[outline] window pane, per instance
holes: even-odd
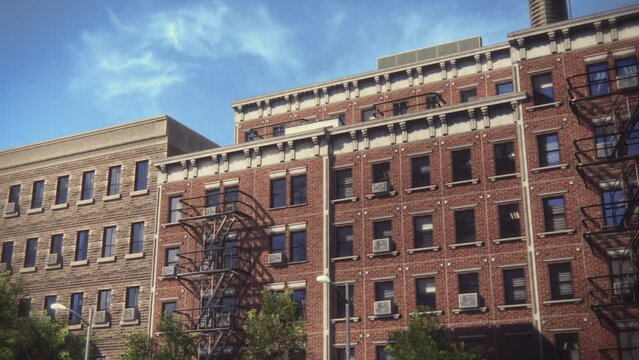
[[[352,318],[355,314],[354,309],[354,297],[353,284],[344,285],[346,284],[336,285],[339,289],[339,291],[333,292],[336,300],[336,304],[335,308],[336,312],[336,318],[345,318],[346,303],[345,298],[346,290],[346,286],[349,286],[349,311]]]
[[[507,83],[503,83],[497,84],[497,94],[500,95],[513,92],[513,86],[512,82],[505,82]]]
[[[11,266],[13,254],[13,242],[9,241],[11,242],[4,242],[2,245],[2,254],[0,259],[0,263],[4,263],[7,264],[7,268],[10,268]]]
[[[296,318],[301,319],[305,318],[306,300],[306,289],[297,289],[293,291],[292,296],[292,300],[295,302],[296,306]]]
[[[336,198],[340,199],[354,196],[353,195],[353,189],[352,174],[351,169],[347,169],[341,170],[336,171]]]
[[[33,267],[35,266],[37,251],[37,243],[38,239],[37,238],[27,239],[27,244],[25,254],[24,267],[27,268]]]
[[[57,302],[57,296],[55,295],[51,295],[49,296],[45,296],[44,305],[44,309],[46,313],[51,319],[55,319],[56,310],[55,312],[55,310],[51,308],[51,305]]]
[[[461,102],[464,103],[475,100],[477,97],[477,90],[475,89],[468,89],[470,90],[465,90],[461,91]]]
[[[50,249],[50,254],[52,254],[56,253],[61,255],[62,254],[63,236],[62,234],[55,234],[57,235],[52,235]]]
[[[525,278],[523,269],[512,269],[510,270],[504,270],[503,274],[504,276],[504,282],[505,300],[506,304],[522,304],[526,302]]]
[[[466,243],[475,241],[475,223],[474,210],[465,210],[463,211],[455,211],[455,217],[456,243]]]
[[[137,308],[139,305],[139,287],[129,287],[128,289],[127,287],[126,300],[126,308]]]
[[[543,74],[532,76],[533,94],[533,99],[534,105],[539,105],[554,102],[553,86],[552,82],[551,73],[546,73],[548,74]]]
[[[115,195],[119,193],[120,175],[121,167],[119,166],[116,166],[109,168],[108,184],[107,191],[107,195]]]
[[[337,247],[336,252],[338,257],[351,256],[353,255],[353,237],[352,226],[347,226],[341,227],[336,228]]]
[[[285,251],[285,234],[281,233],[283,234],[274,234],[270,235],[270,253],[284,253]]]
[[[426,102],[426,109],[432,109],[439,108],[440,106],[439,96],[435,94],[429,94],[431,95],[426,95],[425,104]]]
[[[388,163],[376,163],[378,164],[373,164],[372,168],[373,170],[373,183],[378,183],[388,181],[390,180],[390,164]]]
[[[396,116],[406,114],[408,110],[408,102],[399,102],[397,103],[393,103],[393,115]]]
[[[180,251],[179,248],[168,248],[167,250],[166,248],[165,261],[165,265],[168,266],[173,266],[178,264]]]
[[[146,189],[148,185],[148,161],[138,161],[136,164],[134,191],[137,191]]]
[[[306,231],[299,231],[297,232],[292,232],[290,236],[291,236],[291,255],[292,261],[306,261]]]
[[[301,175],[299,176],[295,176],[291,177],[291,205],[304,204],[307,202],[307,175]]]
[[[41,208],[43,205],[44,182],[43,180],[42,180],[34,182],[33,186],[33,190],[31,204],[31,208],[35,209],[36,208]]]
[[[562,299],[568,299],[573,298],[572,276],[570,263],[561,263],[557,264],[549,264],[551,287],[551,296],[553,300]]]
[[[387,221],[377,221],[373,223],[374,233],[374,239],[389,238],[393,237],[392,236],[392,225],[390,220],[385,220]]]
[[[425,156],[426,157],[417,157],[411,159],[411,178],[412,182],[411,186],[415,188],[416,187],[422,187],[430,185],[430,176],[429,161],[429,157]]]
[[[284,126],[276,126],[272,128],[272,135],[273,137],[282,136],[285,134],[285,130]]]
[[[391,360],[390,356],[388,355],[387,354],[385,350],[385,345],[378,345],[380,346],[376,346],[376,360]]]
[[[578,337],[577,333],[559,333],[555,335],[555,345],[557,352],[557,360],[580,360]]]
[[[164,302],[162,305],[162,311],[166,318],[171,320],[177,308],[177,304],[173,301],[174,302]]]
[[[144,222],[139,222],[137,223],[133,223],[131,227],[130,251],[130,253],[140,253],[143,251],[144,235]]]
[[[459,287],[459,294],[474,293],[479,293],[479,278],[477,273],[465,273],[458,275]]]
[[[496,175],[500,175],[509,174],[515,173],[515,157],[514,146],[512,142],[496,144],[494,146],[495,165]]]
[[[551,166],[560,164],[560,156],[559,149],[558,138],[557,134],[538,135],[539,157],[540,166]]]
[[[271,180],[270,189],[271,190],[270,207],[273,208],[283,207],[286,206],[286,178],[282,178],[276,179]]]
[[[436,295],[435,278],[421,278],[416,280],[417,306],[426,306],[433,310],[436,309]]]
[[[547,198],[543,199],[544,214],[545,226],[545,231],[549,232],[552,231],[566,230],[566,220],[565,213],[564,200],[563,195],[559,197]]]
[[[428,215],[418,216],[414,217],[413,221],[414,229],[414,248],[420,248],[429,247],[433,246],[433,235],[432,216]]]
[[[75,261],[85,260],[87,259],[88,241],[89,233],[88,229],[83,231],[78,231],[77,236],[76,242]]]
[[[111,291],[109,290],[101,290],[99,291],[98,292],[98,299],[97,310],[100,311],[104,311],[109,310],[110,306],[110,297]]]
[[[506,238],[519,237],[521,234],[520,225],[519,204],[507,204],[498,206],[499,218],[500,234],[500,238]]]
[[[390,300],[394,299],[394,295],[393,282],[391,281],[387,281],[383,282],[375,282],[375,301]]]
[[[610,226],[619,226],[622,222],[623,218],[625,214],[626,206],[624,194],[622,190],[609,190],[602,193],[602,200],[604,215],[604,221],[605,225]]]
[[[169,198],[169,223],[175,223],[179,221],[181,219],[182,215],[181,208],[182,210],[182,196],[174,196]]]
[[[637,74],[637,68],[636,59],[632,58],[628,58],[624,59],[619,59],[615,61],[616,74],[617,78],[617,85],[619,89],[622,89],[630,87],[635,87],[639,85],[639,81]]]
[[[608,94],[610,90],[608,79],[607,63],[601,64],[587,65],[588,78],[589,90],[591,96],[595,96]]]
[[[368,109],[362,110],[362,122],[367,121],[374,120],[376,119],[375,114],[376,116],[376,110],[373,108]]]
[[[104,228],[103,239],[102,257],[107,257],[114,256],[115,245],[116,227],[108,227]]]
[[[14,185],[10,187],[9,192],[8,202],[19,204],[20,192],[20,185]]]
[[[257,130],[252,130],[245,133],[245,141],[247,142],[254,141],[259,139],[259,134],[258,136]]]
[[[71,293],[70,308],[73,312],[69,311],[69,324],[81,324],[81,319],[80,315],[82,314],[83,293]]]
[[[452,151],[453,173],[453,181],[459,181],[468,180],[472,179],[472,169],[471,154],[470,149],[463,149],[463,150]]]
[[[56,199],[56,204],[63,204],[67,202],[68,188],[68,181],[69,177],[67,176],[62,176],[60,177],[59,177],[57,182]]]
[[[93,198],[93,196],[94,171],[89,171],[83,173],[82,185],[81,200],[85,200]]]

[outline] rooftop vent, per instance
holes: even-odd
[[[567,0],[529,0],[530,15],[531,27],[538,27],[557,22],[563,21],[568,19],[568,15]]]
[[[479,48],[482,46],[482,40],[480,36],[476,36],[469,38],[460,40],[433,46],[396,54],[378,58],[377,63],[378,70],[399,66],[412,63],[425,61],[436,58]]]

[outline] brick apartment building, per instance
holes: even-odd
[[[3,215],[0,219],[1,267],[12,271],[12,276],[23,284],[25,296],[20,302],[21,314],[38,316],[44,312],[53,317],[69,317],[70,328],[85,331],[81,319],[70,313],[50,310],[50,304],[58,302],[89,319],[89,308],[94,310],[92,333],[99,348],[93,359],[116,358],[124,342],[125,331],[147,331],[149,322],[151,270],[153,266],[156,220],[157,187],[153,164],[170,156],[217,146],[166,115],[139,121],[30,145],[0,152],[0,184],[7,192],[8,198],[3,199]]]

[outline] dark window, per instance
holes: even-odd
[[[610,87],[609,83],[607,66],[606,62],[601,64],[593,64],[587,66],[588,80],[589,90],[590,96],[594,96],[603,95],[610,93]]]
[[[307,201],[307,175],[301,175],[297,176],[291,176],[291,205],[305,204]]]
[[[435,94],[429,94],[431,95],[426,95],[426,100],[425,98],[426,105],[426,109],[433,109],[438,108],[440,107],[439,96]]]
[[[110,300],[111,290],[106,289],[108,290],[99,290],[98,293],[97,311],[108,311],[110,307]]]
[[[336,180],[336,198],[341,199],[351,197],[353,196],[353,186],[352,173],[351,169],[344,169],[342,170],[338,170],[335,172]]]
[[[139,304],[139,296],[140,288],[138,287],[127,287],[126,292],[126,300],[125,307],[128,308],[138,308]]]
[[[500,143],[494,145],[495,168],[496,175],[511,174],[515,172],[515,156],[514,145],[511,141],[506,143]]]
[[[559,150],[558,137],[556,133],[546,134],[537,136],[538,143],[539,159],[539,166],[543,167],[547,166],[560,165],[560,154]]]
[[[279,234],[271,234],[270,237],[270,254],[279,253],[285,254],[285,246],[286,240],[284,232]]]
[[[415,188],[419,187],[430,186],[430,177],[429,156],[423,156],[421,157],[415,157],[411,159],[411,187]]]
[[[68,186],[69,176],[62,176],[58,178],[56,191],[56,195],[55,204],[62,204],[67,203],[68,191]]]
[[[554,102],[553,86],[551,74],[549,72],[544,74],[535,75],[531,78],[533,89],[533,101],[534,105],[540,105]]]
[[[27,268],[34,267],[36,262],[37,249],[37,245],[38,239],[36,238],[32,238],[27,240],[26,248],[25,252],[24,267]]]
[[[41,208],[43,205],[44,183],[44,179],[39,181],[35,181],[33,184],[33,188],[31,202],[31,207],[32,209]]]
[[[376,120],[376,110],[375,108],[371,108],[369,109],[365,109],[361,111],[362,121],[362,122],[367,121]]]
[[[55,312],[55,310],[51,308],[51,305],[57,302],[57,296],[55,295],[48,295],[50,296],[45,296],[44,301],[44,309],[46,313],[51,319],[55,319],[56,310]]]
[[[148,160],[143,160],[145,161],[140,161],[136,162],[135,179],[134,187],[134,191],[138,191],[142,190],[147,189],[148,183]]]
[[[83,173],[82,180],[81,200],[85,200],[90,199],[94,196],[93,195],[94,177],[95,173],[94,171],[88,171]]]
[[[350,350],[350,359],[347,359],[346,356],[346,349],[344,348],[337,348],[336,351],[336,360],[354,360],[355,358],[355,352],[354,348],[351,347]]]
[[[435,278],[422,278],[416,279],[416,297],[417,295],[416,304],[419,306],[426,306],[431,309],[436,309],[436,293]]]
[[[557,197],[547,198],[543,199],[544,220],[546,232],[557,231],[566,229],[566,217],[565,212],[564,199],[562,195]]]
[[[120,190],[120,180],[121,166],[114,166],[109,168],[108,178],[107,191],[107,195],[114,195],[119,194]]]
[[[557,351],[557,360],[580,360],[578,337],[577,333],[556,333],[555,336],[555,343]]]
[[[103,231],[103,240],[102,253],[102,257],[107,257],[114,256],[115,245],[116,233],[116,229],[115,225],[110,227],[105,227]]]
[[[56,235],[52,235],[51,239],[50,250],[50,254],[52,254],[56,253],[60,255],[62,254],[63,236],[62,234],[54,234]]]
[[[306,261],[306,245],[307,241],[306,238],[307,234],[306,231],[298,231],[290,233],[291,241],[291,261],[295,262],[296,261]]]
[[[303,319],[305,318],[306,296],[306,289],[294,289],[292,295],[292,299],[294,303],[295,301],[296,307],[296,317],[299,319]]]
[[[496,85],[496,91],[498,95],[506,94],[508,93],[512,93],[513,91],[513,83],[511,82],[503,82],[505,83],[500,83]]]
[[[635,58],[627,58],[623,59],[619,59],[615,60],[615,65],[617,84],[618,88],[621,89],[638,86],[639,84],[637,73],[637,64]]]
[[[521,235],[520,224],[519,205],[515,203],[516,204],[506,204],[498,206],[499,218],[499,222],[500,238],[509,238],[518,237]]]
[[[336,256],[338,257],[353,256],[353,231],[352,226],[344,226],[342,227],[338,227],[335,229],[336,241]]]
[[[528,334],[508,335],[505,337],[508,351],[508,359],[527,360],[536,360],[540,359],[537,349],[538,349],[536,340],[532,333]]]
[[[245,142],[248,142],[258,140],[259,138],[257,131],[258,130],[252,130],[245,132]]]
[[[374,239],[391,238],[392,236],[392,224],[390,220],[385,220],[383,221],[377,221],[373,223],[373,233]]]
[[[19,204],[20,192],[21,186],[19,185],[12,185],[14,186],[10,186],[8,202],[13,203],[17,205]]]
[[[72,293],[71,296],[69,310],[70,308],[69,315],[69,324],[81,324],[81,318],[83,303],[83,293]]]
[[[351,317],[353,317],[355,313],[354,312],[354,303],[353,284],[339,284],[335,286],[339,289],[334,294],[336,301],[336,305],[335,309],[337,318],[345,318],[346,303],[345,298],[346,290],[346,286],[349,286],[349,312]]]
[[[459,290],[459,294],[479,293],[479,278],[478,273],[464,273],[458,274]]]
[[[373,175],[373,183],[377,183],[389,181],[390,179],[390,163],[386,162],[382,162],[384,163],[377,163],[372,165]]]
[[[503,271],[504,280],[504,284],[505,302],[507,305],[514,304],[522,304],[526,303],[525,275],[523,269],[511,269]]]
[[[238,187],[234,186],[230,187],[225,187],[223,196],[224,204],[230,204],[238,202],[240,193]]]
[[[393,300],[394,296],[394,290],[392,281],[386,281],[382,282],[375,282],[375,301]]]
[[[165,266],[174,266],[178,264],[179,260],[180,249],[178,247],[174,247],[172,248],[167,248],[165,251]]]
[[[376,360],[389,360],[392,358],[386,353],[385,346],[387,345],[380,345],[376,346]]]
[[[171,223],[177,223],[182,217],[182,211],[181,213],[182,207],[182,196],[171,196],[170,198],[169,196],[169,201],[168,222]]]
[[[467,243],[476,241],[475,232],[475,221],[474,210],[470,209],[470,210],[455,211],[455,227],[456,243]]]
[[[281,136],[285,135],[285,130],[284,126],[274,126],[272,129],[272,136],[275,137]]]
[[[594,129],[595,137],[595,141],[596,155],[598,159],[610,159],[614,158],[615,154],[615,148],[617,144],[618,140],[615,130],[614,125],[604,125],[602,126],[598,126]]]
[[[558,263],[556,264],[550,264],[549,267],[551,286],[551,296],[552,300],[569,299],[573,298],[573,291],[571,267],[570,263]]]
[[[466,90],[462,90],[461,93],[461,102],[464,103],[471,101],[474,101],[477,97],[477,90],[475,89],[470,89]]]
[[[408,109],[408,102],[399,102],[397,103],[393,103],[393,116],[396,116],[406,114]]]
[[[472,172],[471,149],[460,149],[452,152],[453,172],[453,182],[468,180],[472,179]]]
[[[270,183],[270,191],[271,195],[270,200],[270,208],[277,208],[286,206],[286,178],[279,178],[277,179],[272,179]]]
[[[144,228],[145,222],[136,222],[131,225],[131,230],[130,247],[129,251],[131,254],[136,253],[140,253],[143,251],[144,237]]]
[[[433,247],[433,234],[432,215],[423,215],[421,216],[415,216],[413,219],[414,243],[414,248],[418,248]]]
[[[177,304],[174,300],[170,302],[163,302],[162,305],[162,312],[164,315],[166,319],[172,319],[174,314],[175,313],[177,308]]]
[[[21,317],[28,317],[30,316],[31,304],[31,299],[29,298],[22,298],[19,300],[18,307],[18,316]]]
[[[11,266],[13,254],[13,243],[14,242],[10,241],[8,242],[4,242],[2,245],[2,255],[0,259],[0,263],[4,263],[7,264],[7,268],[10,268]]]
[[[220,190],[218,189],[214,189],[216,190],[212,190],[206,191],[204,200],[206,209],[207,208],[215,208],[217,212],[219,210],[220,200]]]
[[[78,261],[85,260],[87,259],[88,248],[89,230],[77,231],[76,244],[74,261]]]
[[[608,226],[619,226],[621,223],[625,214],[626,206],[623,190],[614,189],[602,192],[602,203],[604,215],[604,224]]]

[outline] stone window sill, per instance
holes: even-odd
[[[301,261],[296,261],[288,262],[288,265],[292,265],[301,264],[308,263],[308,261],[306,260],[299,260]]]
[[[300,207],[308,205],[308,203],[306,202],[298,204],[293,204],[286,206],[289,208],[293,208]]]
[[[343,322],[345,322],[346,318],[336,318],[330,320],[332,324]],[[360,317],[350,317],[350,321],[356,323],[360,321]]]
[[[543,238],[548,237],[546,236],[561,235],[567,234],[569,235],[575,232],[575,229],[564,229],[566,230],[561,230],[546,232],[542,232],[538,233],[538,237]]]
[[[79,200],[76,202],[76,206],[80,206],[85,205],[94,204],[94,200],[92,197],[91,199]]]
[[[366,198],[370,200],[371,199],[378,197],[395,196],[397,192],[393,190],[393,191],[382,192],[378,193],[368,194],[367,193]]]
[[[534,111],[552,107],[558,107],[562,105],[564,103],[561,101],[558,101],[554,102],[544,104],[536,105],[535,105],[527,107],[526,111],[528,112],[532,112]]]
[[[149,189],[147,188],[145,189],[139,190],[130,192],[130,197],[134,197],[141,196],[149,194]]]
[[[566,304],[570,303],[577,304],[581,303],[583,299],[579,298],[572,298],[570,299],[552,300],[544,301],[543,304],[546,305]]]
[[[279,207],[269,207],[267,210],[271,211],[276,210],[280,210],[288,208],[285,206],[281,206]]]
[[[72,324],[68,325],[68,329],[71,330],[78,330],[82,329],[82,325],[81,323],[79,324]]]
[[[43,207],[38,207],[40,208],[35,208],[29,209],[27,210],[27,214],[43,213],[44,209]]]
[[[396,256],[398,255],[398,251],[390,251],[386,252],[383,252],[368,254],[367,255],[368,258],[382,257],[389,256]]]
[[[68,202],[64,202],[66,203],[52,205],[51,208],[51,210],[65,209],[68,208]]]
[[[337,257],[331,258],[331,262],[337,262],[350,260],[354,261],[359,260],[359,256],[357,255],[353,255],[355,256],[349,256]]]
[[[35,272],[37,271],[37,267],[34,266],[34,267],[21,268],[19,271],[19,273],[30,273]]]
[[[11,218],[19,216],[19,212],[17,210],[16,212],[8,213],[4,214],[3,217],[4,218]]]
[[[471,179],[467,180],[457,181],[446,183],[445,184],[446,187],[451,188],[457,186],[465,185],[467,184],[471,184],[475,185],[479,183],[479,179]]]
[[[45,265],[44,269],[47,270],[61,269],[62,268],[62,264],[60,263],[53,265]]]
[[[532,308],[531,304],[529,303],[526,303],[522,304],[518,304],[502,305],[498,305],[497,308],[501,311],[503,311],[511,309],[521,309],[523,308],[528,309]]]
[[[542,171],[552,170],[557,169],[563,169],[561,170],[568,168],[568,164],[566,163],[561,163],[563,164],[551,165],[549,166],[539,167],[531,169],[532,172],[534,173],[538,173]]]
[[[484,313],[487,312],[488,308],[486,307],[473,307],[475,308],[471,308],[459,309],[461,308],[454,309],[452,310],[453,314],[468,313],[476,312],[480,312]]]
[[[443,316],[443,311],[441,310],[433,310],[431,311],[425,311],[419,312],[417,311],[409,313],[410,316],[414,316],[426,314],[427,315]]]
[[[508,242],[515,242],[520,241],[525,242],[525,236],[521,236],[517,237],[505,238],[501,238],[493,239],[492,241],[493,243],[498,244]]]
[[[111,326],[111,322],[109,320],[108,322],[96,324],[93,325],[92,328],[107,328]]]
[[[167,223],[161,224],[162,228],[171,227],[177,226],[181,224],[178,222],[173,222],[171,223]]]
[[[368,319],[372,321],[377,320],[388,319],[392,319],[396,320],[400,318],[400,314],[396,313],[398,314],[380,315],[378,315],[368,316]]]
[[[406,251],[410,254],[421,252],[426,252],[431,251],[436,252],[440,250],[440,246],[433,246],[431,247],[426,247],[409,249]]]
[[[331,204],[341,203],[346,202],[356,202],[358,199],[358,197],[354,196],[353,197],[349,197],[336,199],[331,200]]]
[[[127,326],[138,325],[139,323],[139,319],[135,319],[137,320],[129,321],[121,321],[120,324],[122,326]]]
[[[103,197],[102,200],[105,202],[110,201],[117,200],[121,199],[121,195],[119,192],[118,194],[108,195]]]
[[[480,247],[485,243],[482,241],[478,241],[474,242],[462,243],[454,244],[450,244],[448,248],[455,249],[459,247],[469,247],[473,246]]]
[[[431,190],[429,191],[433,191],[437,189],[437,185],[430,185],[428,186],[416,187],[405,189],[405,191],[408,195],[409,194],[413,192],[426,191]]]
[[[88,260],[85,259],[85,260],[72,261],[70,264],[71,267],[75,267],[86,266],[88,265]]]
[[[97,263],[106,263],[115,262],[116,260],[116,256],[112,256],[108,257],[101,257],[97,259]]]
[[[123,257],[127,260],[131,259],[135,259],[144,258],[145,255],[144,252],[140,252],[140,253],[127,254]]]
[[[495,182],[495,181],[508,178],[512,178],[514,177],[518,178],[520,177],[520,173],[509,173],[511,174],[506,174],[490,176],[488,178],[491,182]]]

